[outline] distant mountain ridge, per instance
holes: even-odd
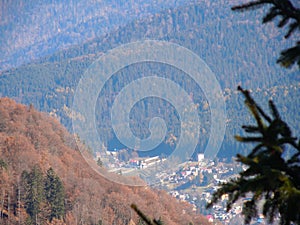
[[[60,0],[52,1],[48,0],[31,2],[25,1],[6,1],[0,3],[1,16],[0,29],[1,34],[0,39],[0,50],[2,53],[0,57],[0,71],[16,67],[53,53],[59,50],[67,48],[71,46],[80,44],[84,42],[106,34],[119,27],[133,20],[151,15],[165,9],[187,4],[194,1],[172,0],[163,1],[159,0],[150,4],[145,0],[123,2],[110,0],[100,1],[84,1],[78,0],[58,1]]]

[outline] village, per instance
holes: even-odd
[[[222,200],[216,205],[214,205],[212,209],[206,209],[207,202],[209,203],[213,193],[217,190],[219,184],[224,183],[229,179],[234,178],[242,168],[240,164],[220,162],[217,160],[214,161],[205,159],[203,154],[198,154],[198,161],[189,161],[181,168],[176,172],[168,175],[162,179],[160,187],[165,189],[174,197],[181,201],[189,202],[193,206],[193,210],[206,216],[210,222],[220,221],[224,224],[231,224],[231,220],[236,217],[239,217],[242,211],[242,202],[236,203],[228,213],[226,210],[226,201],[229,197],[226,195],[222,196]]]
[[[106,153],[110,156],[109,164],[110,172],[113,172],[124,175],[129,174],[139,174],[142,178],[144,173],[149,175],[151,168],[155,167],[157,171],[150,183],[152,187],[165,190],[179,201],[186,202],[191,204],[195,212],[205,215],[213,225],[217,220],[223,224],[233,224],[234,221],[237,225],[243,222],[243,218],[241,215],[243,202],[249,200],[249,196],[242,199],[233,205],[231,210],[227,212],[226,205],[227,195],[222,196],[221,201],[210,209],[206,209],[206,205],[209,203],[213,193],[218,189],[219,184],[225,183],[227,180],[235,178],[239,172],[247,168],[238,163],[233,159],[229,162],[221,161],[217,159],[213,160],[205,159],[204,154],[197,154],[197,160],[190,160],[177,166],[175,171],[173,170],[162,170],[159,166],[168,159],[157,156],[141,158],[142,157],[129,158],[127,162],[121,161],[117,151],[109,152]],[[266,224],[263,215],[259,215],[255,221],[251,224]],[[96,160],[100,160],[100,152],[97,156]]]

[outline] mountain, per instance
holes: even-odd
[[[85,43],[60,51],[31,63],[17,68],[2,72],[0,76],[0,95],[13,98],[17,101],[27,105],[32,104],[39,110],[55,115],[70,132],[74,132],[72,123],[74,119],[73,99],[80,81],[89,67],[98,58],[107,54],[110,50],[128,43],[151,39],[175,43],[190,50],[201,58],[213,72],[221,88],[226,107],[226,133],[221,147],[218,156],[229,159],[238,152],[248,152],[245,148],[234,140],[233,135],[241,133],[240,127],[246,123],[251,123],[249,115],[243,104],[243,100],[236,90],[237,86],[241,85],[251,91],[263,108],[267,107],[267,99],[272,98],[287,120],[291,125],[294,133],[300,132],[299,121],[299,72],[294,70],[287,71],[276,64],[276,58],[279,54],[280,49],[289,45],[293,40],[289,41],[283,40],[283,35],[273,28],[272,24],[265,26],[260,25],[260,15],[253,12],[242,14],[233,13],[230,9],[231,1],[220,0],[218,1],[201,1],[178,7],[168,9],[128,22],[104,36],[96,38]],[[201,125],[200,140],[194,153],[203,152],[208,141],[211,129],[212,120],[219,118],[211,118],[211,105],[201,86],[207,84],[198,84],[188,75],[177,69],[167,65],[148,63],[131,65],[116,72],[106,83],[97,100],[95,110],[96,117],[95,122],[97,130],[106,146],[110,150],[127,148],[118,139],[112,128],[112,124],[110,120],[111,110],[114,101],[123,88],[136,79],[154,75],[172,80],[182,87],[192,98],[197,107]],[[151,118],[159,116],[165,120],[168,131],[163,143],[149,154],[156,155],[164,151],[168,155],[174,149],[169,140],[173,140],[176,146],[180,136],[179,116],[173,105],[162,99],[148,98],[142,100],[135,105],[131,111],[131,127],[134,133],[143,138],[149,137],[148,125]]]
[[[192,221],[196,224],[209,224],[202,215],[196,215],[188,204],[179,202],[163,191],[154,190],[146,186],[127,186],[109,181],[90,167],[92,160],[87,164],[80,153],[73,136],[68,133],[65,128],[60,125],[57,120],[43,113],[38,112],[31,106],[25,106],[7,98],[0,98],[0,171],[1,175],[0,188],[0,216],[0,224],[24,224],[28,215],[24,196],[26,195],[22,180],[24,176],[24,170],[28,173],[38,166],[44,175],[51,167],[62,182],[65,190],[65,209],[64,220],[53,220],[51,224],[96,224],[100,221],[104,224],[127,224],[138,221],[137,215],[131,210],[130,205],[134,202],[143,211],[153,218],[160,218],[168,224],[187,224]],[[43,206],[38,214],[42,218],[47,207]]]
[[[30,2],[21,0],[22,1],[0,1],[0,13],[1,17],[0,28],[0,49],[1,53],[0,60],[0,71],[7,69],[13,68],[51,54],[59,50],[65,49],[71,46],[81,44],[86,41],[102,36],[121,26],[138,18],[141,18],[171,7],[177,7],[181,5],[187,4],[192,1],[174,0],[159,0],[152,3],[143,0],[123,2],[110,0],[100,1],[95,1],[91,0],[85,1],[81,0],[55,1],[50,0]]]

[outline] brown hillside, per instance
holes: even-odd
[[[45,114],[38,112],[32,107],[16,104],[13,100],[3,97],[0,101],[0,164],[0,171],[2,179],[0,181],[0,224],[24,224],[27,216],[26,211],[22,202],[18,201],[18,194],[16,194],[20,180],[21,173],[25,170],[30,171],[35,165],[39,165],[44,174],[51,166],[64,184],[66,195],[66,213],[64,221],[53,220],[51,224],[97,224],[100,219],[106,224],[126,225],[132,222],[137,223],[138,219],[135,213],[131,210],[130,206],[133,202],[143,211],[152,218],[157,218],[161,217],[165,223],[169,225],[176,224],[188,224],[191,220],[195,224],[209,224],[202,216],[193,214],[189,205],[178,202],[163,191],[153,190],[147,187],[132,187],[121,185],[108,181],[98,174],[86,163],[78,150],[73,137],[54,119]]]

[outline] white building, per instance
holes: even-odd
[[[198,155],[198,162],[200,162],[204,160],[204,155],[205,154],[201,153],[199,154]]]

